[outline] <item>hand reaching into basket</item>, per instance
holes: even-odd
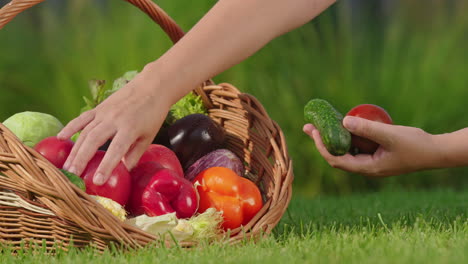
[[[320,137],[319,131],[311,124],[306,124],[302,130],[313,139],[319,152],[326,160],[333,167],[367,176],[376,177],[382,177],[396,175],[429,169],[463,166],[468,166],[468,144],[466,139],[468,138],[468,128],[462,129],[452,133],[436,135],[430,134],[418,128],[405,126],[391,125],[356,117],[345,117],[343,121],[344,127],[353,134],[366,138],[378,143],[380,146],[374,154],[359,154],[354,156],[348,153],[342,156],[334,156],[329,153],[325,147]]]
[[[68,138],[78,131],[82,131],[63,168],[78,175],[82,173],[88,162],[94,155],[99,147],[105,143],[108,139],[112,138],[112,142],[101,164],[98,172],[93,179],[94,183],[98,185],[104,184],[109,174],[117,165],[122,158],[127,167],[133,167],[152,140],[160,127],[171,105],[170,93],[158,94],[149,83],[154,82],[154,77],[150,82],[147,78],[147,72],[144,71],[124,87],[116,92],[95,108],[83,113],[77,118],[68,123],[58,136],[60,138]]]
[[[199,84],[247,58],[273,39],[308,22],[331,5],[336,0],[294,0],[290,1],[278,0],[224,0],[218,2],[192,29],[158,60],[147,65],[143,71],[125,87],[115,93],[94,109],[84,113],[66,125],[58,137],[63,139],[68,138],[78,131],[83,131],[65,164],[65,169],[80,175],[98,147],[112,137],[112,142],[93,179],[95,185],[103,185],[107,180],[109,175],[122,158],[128,169],[134,165],[159,129],[171,105]]]

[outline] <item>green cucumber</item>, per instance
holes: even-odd
[[[314,125],[320,133],[323,142],[329,153],[336,156],[340,156],[345,154],[350,150],[351,144],[351,134],[342,126],[343,115],[339,112],[329,103],[325,100],[321,99],[312,99],[305,105],[304,112],[305,121]]]

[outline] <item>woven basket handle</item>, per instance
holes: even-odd
[[[181,29],[170,16],[165,13],[160,7],[150,0],[124,0],[130,3],[137,7],[145,13],[163,29],[174,43],[181,39],[184,33]],[[27,9],[35,5],[45,1],[46,0],[11,0],[11,2],[7,4],[2,8],[0,10],[0,30],[8,23],[18,14]]]

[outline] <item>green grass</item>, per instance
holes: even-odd
[[[345,9],[346,1],[338,3],[310,23],[273,41],[249,59],[215,77],[215,82],[230,82],[243,91],[253,94],[261,101],[272,118],[278,122],[285,134],[290,155],[294,161],[295,185],[297,191],[312,196],[322,193],[344,194],[360,190],[377,190],[395,185],[410,188],[440,187],[461,188],[468,186],[468,168],[426,171],[377,181],[368,180],[330,167],[317,152],[311,140],[302,132],[303,120],[303,107],[308,99],[316,97],[327,99],[343,114],[356,104],[367,103],[379,104],[388,111],[396,124],[420,127],[431,133],[446,133],[468,126],[468,118],[462,109],[468,96],[468,54],[466,50],[468,43],[468,7],[462,0],[452,13],[447,12],[441,1],[425,1],[424,7],[410,8],[401,1],[401,8],[383,21],[376,23],[363,13],[362,20],[352,23]],[[110,1],[108,8],[92,8],[93,0],[74,1],[58,15],[52,11],[47,1],[17,17],[0,32],[0,121],[17,112],[29,110],[45,112],[55,115],[65,123],[75,117],[83,104],[82,95],[88,95],[87,80],[95,78],[112,80],[129,70],[140,69],[147,63],[157,58],[171,46],[169,39],[150,19],[124,1]],[[216,1],[183,1],[157,0],[160,4],[187,32]]]
[[[146,249],[124,253],[118,252],[107,252],[99,257],[90,251],[74,251],[53,257],[24,253],[17,257],[13,257],[5,253],[1,256],[3,264],[12,263],[138,263],[293,263],[466,263],[468,259],[468,190],[457,192],[446,190],[424,191],[388,191],[366,194],[356,194],[345,196],[326,196],[313,199],[295,196],[288,210],[272,235],[256,243],[246,241],[242,244],[234,246],[216,245],[188,250],[177,248],[165,249],[157,248]]]

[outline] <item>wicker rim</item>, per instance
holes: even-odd
[[[280,127],[270,118],[262,105],[255,97],[241,92],[230,84],[224,83],[216,85],[209,80],[193,90],[202,97],[209,110],[209,115],[224,127],[228,135],[239,140],[232,140],[228,145],[249,164],[247,171],[254,171],[257,176],[252,179],[257,185],[263,185],[267,192],[263,209],[245,226],[231,231],[227,243],[235,243],[247,237],[257,238],[272,231],[284,213],[292,196],[293,167],[287,151],[286,141]],[[13,199],[14,201],[10,203],[4,201],[0,206],[27,208],[37,214],[37,207],[44,206],[46,210],[53,212],[57,218],[76,224],[76,228],[80,228],[97,238],[94,245],[100,250],[106,249],[110,241],[116,241],[125,247],[137,248],[156,241],[158,237],[122,223],[85,193],[69,183],[63,174],[33,149],[26,146],[10,131],[0,123],[0,199]],[[163,29],[175,44],[184,34],[180,27],[163,10],[150,0],[124,0],[138,7]],[[0,10],[0,29],[22,11],[46,0],[13,0]],[[8,240],[8,235],[2,231],[3,218],[0,213],[0,243]],[[189,242],[182,244],[189,246],[194,244]],[[10,192],[14,192],[16,196],[9,196]],[[45,210],[42,215],[50,216]],[[29,203],[26,207],[24,203]]]
[[[149,16],[155,22],[160,25],[173,42],[175,43],[183,37],[184,33],[181,28],[177,25],[173,19],[169,16],[157,5],[153,2],[149,0],[123,0],[130,3],[137,7]],[[0,10],[0,30],[9,22],[20,13],[25,10],[31,7],[40,3],[44,2],[46,0],[12,0],[7,4]]]

